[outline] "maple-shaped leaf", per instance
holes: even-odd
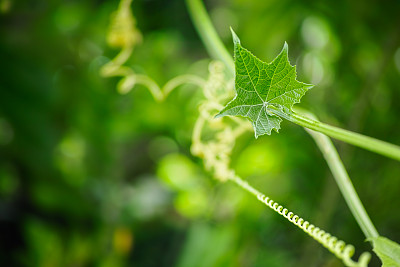
[[[261,61],[246,49],[242,47],[239,39],[231,28],[234,44],[235,76],[235,85],[236,95],[216,116],[216,118],[228,115],[242,116],[249,118],[253,126],[256,138],[261,135],[266,134],[270,135],[273,128],[278,133],[282,119],[268,110],[268,107],[273,106],[287,112],[291,111],[292,107],[295,103],[299,103],[301,98],[313,85],[303,83],[296,80],[296,67],[289,64],[288,57],[288,47],[286,41],[280,54],[269,64]]]

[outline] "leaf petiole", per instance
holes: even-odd
[[[319,132],[331,137],[365,149],[388,157],[396,160],[400,161],[400,147],[396,145],[367,136],[337,127],[326,124],[306,117],[294,112],[290,113],[287,113],[280,109],[276,107],[272,106],[268,106],[267,110],[282,118],[283,118],[303,127]]]

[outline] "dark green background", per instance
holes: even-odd
[[[110,14],[118,7],[118,1],[22,1],[0,0],[0,266],[7,266],[342,266],[341,262],[305,234],[231,183],[220,184],[204,171],[201,160],[190,154],[191,135],[201,95],[194,87],[183,86],[172,93],[164,103],[156,103],[144,87],[137,86],[127,96],[116,93],[117,78],[101,78],[99,68],[119,52],[106,46],[106,37]],[[303,99],[301,106],[312,110],[325,122],[400,145],[400,1],[358,1],[220,0],[205,2],[219,34],[231,53],[232,47],[229,26],[234,28],[246,48],[265,61],[271,61],[281,49],[284,41],[288,41],[290,61],[298,66],[299,80],[316,84]],[[250,132],[238,140],[232,160],[233,169],[263,192],[315,224],[355,246],[357,255],[370,247],[344,202],[321,154],[309,136],[298,126],[283,121],[281,133],[254,139]],[[144,41],[135,50],[127,65],[162,84],[179,74],[194,73],[206,78],[209,58],[191,22],[184,1],[138,0],[131,5]],[[335,141],[357,191],[379,233],[400,243],[400,163]],[[379,261],[374,255],[370,266],[379,266]]]

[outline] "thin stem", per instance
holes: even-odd
[[[327,162],[332,173],[344,198],[352,213],[367,239],[379,236],[378,232],[373,224],[360,200],[356,191],[340,158],[337,151],[334,146],[330,139],[326,135],[307,129],[306,130],[311,136],[314,140],[320,149],[324,157]]]
[[[160,89],[160,88],[156,82],[147,76],[145,75],[136,74],[138,75],[135,75],[135,83],[137,84],[141,84],[147,87],[155,100],[159,102],[163,100],[164,98],[161,90]]]
[[[388,157],[396,160],[400,161],[400,147],[396,145],[360,134],[356,133],[333,126],[314,120],[308,118],[294,112],[289,114],[277,108],[271,106],[267,109],[275,114],[294,123],[306,128],[325,134],[331,137],[368,150]]]
[[[192,84],[196,85],[200,87],[203,87],[205,82],[203,79],[197,76],[188,74],[184,75],[178,76],[172,79],[165,84],[162,89],[165,99],[174,89],[183,84]]]
[[[231,56],[228,52],[225,47],[212,24],[205,8],[201,0],[186,0],[187,7],[190,15],[195,27],[199,34],[208,52],[213,58],[218,59],[224,62],[228,69],[230,73],[234,74],[234,64]]]

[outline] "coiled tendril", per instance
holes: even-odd
[[[347,244],[343,241],[319,228],[300,217],[268,197],[261,193],[239,177],[235,175],[230,178],[230,179],[242,188],[256,196],[260,201],[284,217],[290,222],[297,226],[325,247],[343,261],[346,266],[362,267],[367,266],[371,257],[370,253],[366,252],[362,253],[357,263],[350,258],[354,255],[355,249],[353,245]]]

